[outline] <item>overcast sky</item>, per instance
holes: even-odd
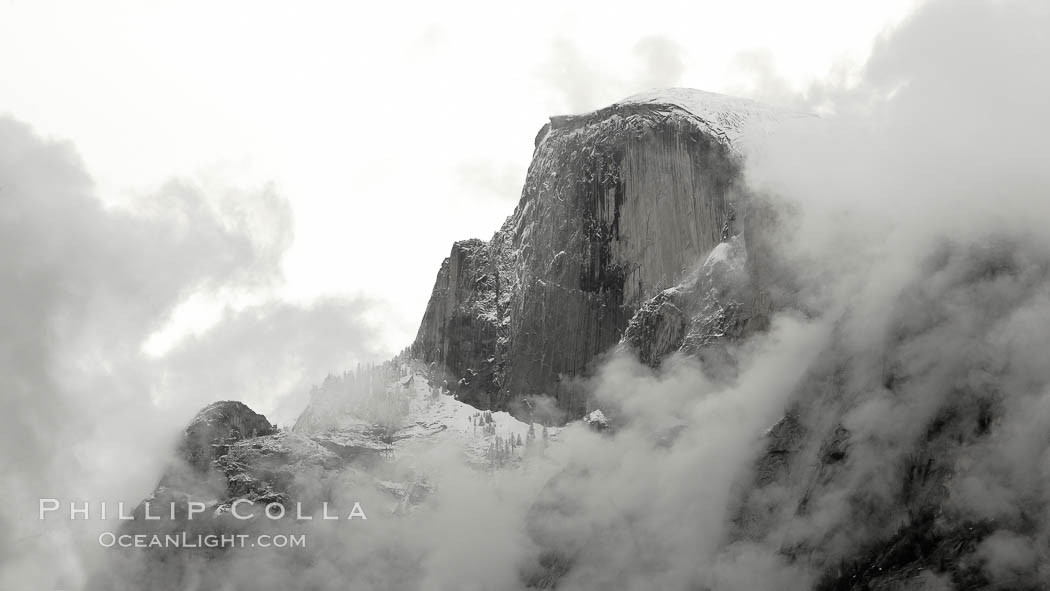
[[[81,156],[99,197],[106,203],[130,207],[175,177],[202,190],[256,190],[268,184],[291,204],[295,239],[282,262],[286,280],[254,293],[197,293],[145,346],[156,354],[170,349],[189,330],[204,331],[224,307],[274,299],[306,303],[321,297],[353,296],[371,299],[385,349],[393,352],[412,340],[440,263],[455,239],[488,238],[517,203],[536,132],[550,114],[589,110],[653,86],[683,86],[748,95],[754,77],[776,72],[793,89],[864,59],[876,34],[906,16],[915,0],[762,2],[689,1],[676,3],[538,2],[347,3],[180,0],[176,2],[1,0],[0,13],[0,112],[27,123],[46,138],[69,140]]]

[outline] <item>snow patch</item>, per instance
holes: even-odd
[[[667,88],[647,91],[633,95],[624,99],[617,104],[673,105],[689,113],[706,128],[732,145],[739,143],[744,137],[753,134],[768,134],[784,120],[789,118],[810,117],[811,115],[789,111],[747,99],[687,88]]]

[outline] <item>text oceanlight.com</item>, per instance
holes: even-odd
[[[107,548],[117,547],[124,548],[247,548],[251,547],[268,548],[306,548],[306,534],[261,534],[257,535],[241,534],[190,534],[186,532],[171,534],[119,534],[111,532],[104,532],[97,538],[100,545]]]

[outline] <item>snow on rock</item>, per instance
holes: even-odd
[[[742,303],[754,298],[747,271],[747,252],[742,235],[736,235],[716,245],[697,267],[675,286],[665,289],[641,305],[629,322],[620,344],[633,350],[642,362],[654,366],[671,353],[677,351],[698,355],[702,359],[716,353],[710,347],[741,336],[752,322],[752,312]]]
[[[584,420],[593,430],[602,431],[609,427],[609,422],[604,413],[599,408],[587,414]]]
[[[808,117],[808,115],[789,111],[747,99],[687,88],[668,88],[647,91],[628,97],[616,104],[673,105],[688,112],[707,130],[731,144],[736,144],[741,138],[752,133],[768,134],[786,118]]]
[[[349,376],[327,380],[324,388],[316,392],[303,416],[314,418],[296,423],[296,430],[345,458],[378,453],[392,459],[410,458],[435,445],[453,445],[459,447],[470,464],[478,466],[502,465],[520,460],[526,454],[529,440],[538,441],[544,437],[555,438],[561,429],[520,421],[507,412],[483,411],[457,399],[443,385],[432,385],[423,364],[415,361],[370,371],[380,376]],[[367,390],[361,391],[361,383],[367,384]]]
[[[661,343],[648,349],[658,358],[689,333],[690,316],[676,317],[677,302],[663,291],[678,285],[720,244],[736,234],[761,231],[745,204],[740,140],[753,129],[772,129],[781,118],[796,115],[748,100],[684,88],[643,93],[589,113],[551,117],[540,131],[517,209],[489,241],[468,240],[455,243],[438,273],[424,317],[410,351],[411,357],[436,364],[460,399],[486,409],[513,410],[521,393],[545,393],[569,419],[582,418],[588,410],[585,399],[562,377],[580,375],[601,355],[620,342],[632,318],[644,308],[663,314],[669,321],[658,327]],[[763,298],[739,301],[747,315],[753,303],[764,304]],[[724,332],[716,330],[696,334],[701,337]]]
[[[217,457],[216,441],[225,443],[273,433],[275,429],[264,416],[257,413],[241,402],[235,401],[220,401],[211,404],[200,411],[185,429],[179,455],[191,465],[199,469],[206,469],[211,461]]]

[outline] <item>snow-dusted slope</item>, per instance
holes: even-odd
[[[440,479],[440,465],[431,465],[432,452],[440,448],[442,457],[482,472],[514,468],[527,459],[543,459],[546,447],[558,439],[559,428],[521,422],[505,412],[481,411],[454,398],[444,389],[430,384],[423,364],[412,362],[393,362],[330,379],[313,393],[311,404],[293,430],[277,430],[242,403],[224,402],[208,406],[191,422],[178,454],[182,461],[173,463],[147,501],[153,505],[191,500],[205,503],[209,515],[218,517],[230,511],[234,501],[244,498],[261,506],[273,502],[289,505],[300,502],[313,508],[326,499],[325,489],[374,491],[372,509],[399,514],[410,512],[434,490],[433,480]]]
[[[502,465],[523,457],[530,441],[555,437],[559,428],[520,421],[506,412],[482,411],[457,399],[441,386],[430,384],[424,366],[417,362],[406,362],[363,371],[372,374],[367,377],[348,375],[327,380],[323,386],[314,391],[310,405],[295,426],[295,431],[345,454],[356,452],[381,452],[389,457],[402,458],[418,454],[422,448],[438,445],[452,445],[461,449],[469,463],[480,466]]]
[[[694,89],[684,88],[669,88],[648,91],[630,96],[618,102],[617,105],[647,105],[654,106],[669,105],[681,108],[696,118],[697,123],[713,134],[734,145],[738,140],[750,133],[768,133],[786,118],[802,117],[807,116],[747,99]]]

